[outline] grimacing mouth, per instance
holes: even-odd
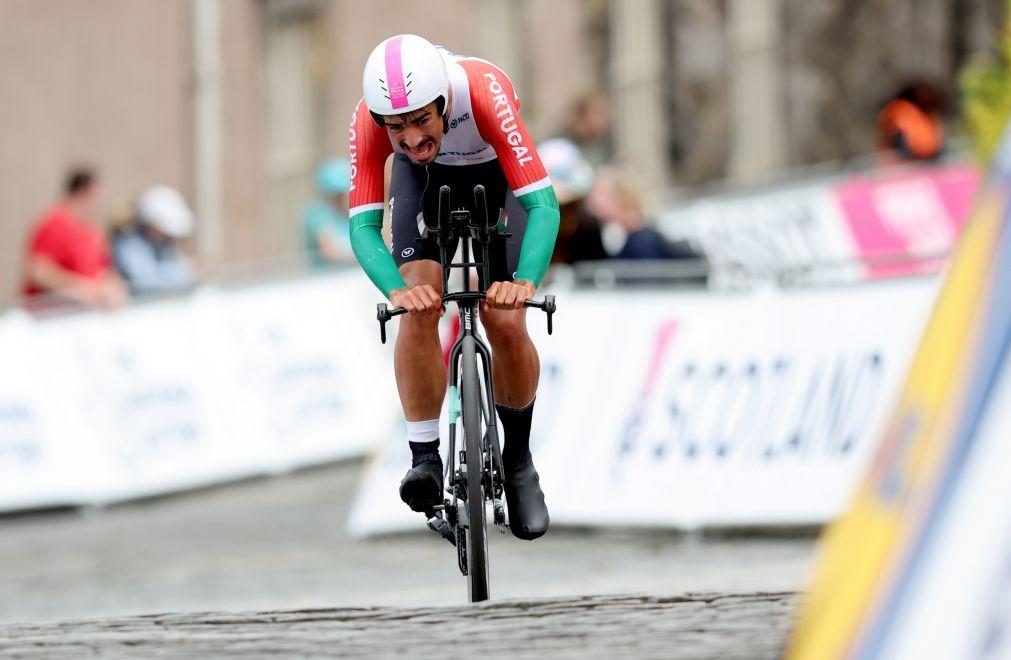
[[[404,151],[410,154],[414,154],[419,152],[424,151],[431,145],[433,149],[437,146],[434,140],[430,138],[413,148],[413,149],[407,146],[406,143],[401,143],[401,146]]]

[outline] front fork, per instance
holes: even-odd
[[[486,493],[493,503],[494,522],[503,534],[506,530],[505,509],[502,501],[503,493],[504,475],[500,444],[497,427],[497,419],[494,394],[493,381],[491,373],[491,355],[489,350],[483,343],[477,342],[476,346],[482,362],[486,396],[483,407],[486,421],[485,445],[487,465],[486,474],[491,476],[491,483],[486,484]]]
[[[491,372],[491,355],[489,350],[481,341],[475,341],[476,352],[481,361],[485,396],[482,404],[486,425],[484,441],[484,455],[485,463],[483,473],[491,478],[484,486],[485,496],[493,502],[493,520],[503,534],[507,527],[503,499],[504,473],[498,432],[493,383]],[[451,508],[455,511],[462,511],[457,502],[466,498],[466,476],[457,467],[457,461],[462,466],[466,461],[465,450],[456,451],[457,422],[462,413],[460,395],[457,385],[460,369],[459,365],[463,338],[474,331],[461,326],[461,332],[450,352],[449,363],[449,386],[448,391],[449,425],[448,451],[449,461],[447,472],[453,500],[447,503],[447,509]],[[466,557],[461,550],[461,566],[466,567]],[[471,307],[471,315],[476,314],[476,309]],[[458,540],[457,547],[462,549],[462,544]]]

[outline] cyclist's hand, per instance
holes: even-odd
[[[486,293],[486,305],[494,309],[521,309],[526,301],[534,297],[536,289],[533,283],[521,280],[510,282],[494,282],[488,289]]]
[[[427,284],[413,287],[398,289],[390,293],[390,301],[396,307],[404,307],[410,315],[430,313],[441,313],[443,307],[440,296],[432,286]]]

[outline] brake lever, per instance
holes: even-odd
[[[392,317],[400,315],[408,311],[402,307],[395,308],[392,310],[389,309],[386,303],[379,303],[377,306],[377,319],[380,325],[381,342],[385,344],[387,339],[386,328],[386,324]]]
[[[553,332],[553,315],[557,309],[554,295],[546,295],[543,301],[527,300],[524,306],[538,308],[545,312],[547,316],[547,331],[550,336]]]

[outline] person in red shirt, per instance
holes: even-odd
[[[87,169],[79,169],[71,172],[67,179],[64,198],[41,215],[33,227],[29,239],[25,267],[23,294],[35,306],[39,296],[45,294],[95,307],[114,308],[123,305],[127,299],[125,287],[113,267],[107,240],[104,232],[95,219],[102,196],[101,186],[94,172]]]

